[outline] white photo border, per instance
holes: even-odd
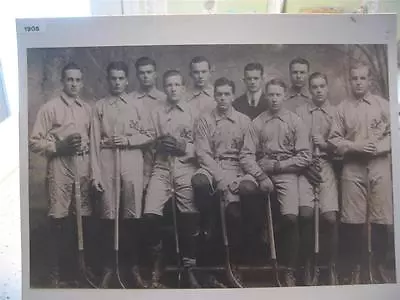
[[[20,180],[22,248],[22,294],[24,299],[93,299],[100,300],[115,297],[119,299],[145,299],[162,297],[164,300],[181,298],[200,299],[215,297],[221,299],[241,299],[245,297],[277,297],[277,299],[309,299],[314,298],[327,300],[332,299],[398,299],[400,292],[400,284],[322,287],[262,288],[211,290],[204,289],[198,290],[89,290],[77,289],[63,290],[47,289],[30,289],[29,268],[30,264],[29,249],[29,223],[28,124],[27,48],[85,47],[154,45],[246,44],[386,44],[388,48],[390,106],[391,110],[393,183],[400,182],[400,164],[398,132],[397,70],[396,29],[396,14],[358,15],[351,14],[339,15],[258,15],[145,16],[101,17],[55,19],[17,19],[20,97]],[[400,185],[393,184],[394,213],[395,219],[396,276],[399,283],[400,276]],[[37,29],[27,31],[26,27],[33,27]]]

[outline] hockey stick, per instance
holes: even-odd
[[[279,272],[276,254],[276,250],[274,233],[273,224],[272,211],[271,204],[270,195],[268,192],[267,197],[267,202],[266,200],[267,209],[266,214],[267,212],[267,227],[270,245],[270,253],[272,265],[272,268],[274,275],[275,282],[276,286],[280,287],[282,286],[279,279]]]
[[[226,222],[225,207],[225,203],[222,192],[218,191],[217,190],[220,206],[220,210],[221,224],[223,241],[225,252],[225,266],[228,279],[229,282],[231,283],[232,287],[238,288],[242,288],[244,287],[240,281],[234,276],[231,265],[230,260],[230,254],[229,243],[228,239]]]
[[[319,228],[320,224],[319,220],[320,216],[319,201],[319,186],[315,186],[313,187],[314,193],[314,247],[313,268],[313,272],[312,285],[318,285],[319,277],[320,272],[318,262],[319,264],[318,258],[319,260],[319,249],[320,245],[319,236]],[[315,153],[314,155],[318,160],[320,156],[320,152],[319,147],[315,147]]]
[[[97,288],[93,281],[93,273],[91,276],[89,275],[86,267],[84,251],[83,223],[82,220],[81,204],[82,204],[80,184],[80,174],[78,170],[79,161],[78,156],[73,156],[73,160],[75,168],[74,184],[75,192],[76,217],[77,227],[78,249],[78,262],[80,277],[80,281],[86,282],[89,286],[93,288]]]
[[[120,196],[121,182],[120,178],[121,174],[121,161],[120,152],[119,148],[115,148],[115,204],[115,208],[114,231],[114,241],[115,263],[115,273],[119,284],[124,290],[126,287],[122,281],[119,270],[119,224],[120,202]]]
[[[174,170],[175,166],[174,161],[175,158],[169,155],[168,160],[169,174],[170,178],[171,190],[172,213],[173,219],[174,232],[175,246],[175,250],[177,258],[178,280],[178,288],[180,288],[181,284],[182,275],[182,271],[181,254],[180,249],[178,232],[177,215],[177,209],[176,205],[177,205],[175,190],[174,185]]]
[[[370,187],[368,169],[367,170],[367,205],[366,220],[367,240],[368,260],[368,283],[370,284],[374,283],[374,281],[372,271],[373,266],[372,265],[373,254],[372,251],[372,240],[371,231],[370,210],[370,202],[369,204],[370,196]]]

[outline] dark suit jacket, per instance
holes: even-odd
[[[267,101],[266,97],[264,93],[262,93],[262,94],[259,101],[257,106],[255,107],[250,107],[246,94],[241,95],[241,96],[234,100],[233,105],[234,108],[238,111],[244,114],[250,118],[252,120],[253,120],[260,114],[266,110],[267,110],[268,106],[267,105]]]

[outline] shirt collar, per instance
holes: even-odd
[[[367,92],[362,99],[356,99],[354,96],[352,97],[353,101],[357,102],[361,102],[362,101],[368,104],[371,104],[372,102],[373,95],[369,92]]]
[[[127,100],[127,95],[124,91],[121,95],[117,96],[110,96],[110,98],[108,99],[110,99],[109,103],[112,105],[116,103],[119,100],[123,101],[126,105],[128,101]]]
[[[175,104],[171,104],[170,102],[166,101],[165,107],[165,111],[168,113],[172,111],[172,110],[176,108],[181,111],[184,112],[188,109],[188,107],[183,100],[180,100],[179,102]]]
[[[208,85],[203,89],[202,90],[194,88],[192,91],[192,95],[191,99],[195,98],[201,95],[202,94],[204,94],[210,97],[213,97],[213,93],[214,91],[213,86],[209,85]]]
[[[138,98],[142,98],[146,96],[147,96],[155,100],[157,100],[158,96],[158,90],[154,87],[152,88],[147,92],[146,92],[142,90],[138,90]]]
[[[82,99],[81,101],[79,97],[74,98],[69,96],[64,92],[62,92],[61,97],[62,101],[68,106],[75,102],[77,105],[82,106],[83,106]]]
[[[269,110],[265,111],[266,115],[265,116],[264,122],[267,123],[272,120],[277,118],[281,120],[283,122],[285,122],[285,116],[287,115],[288,111],[286,109],[282,108],[278,114],[274,115],[271,114]]]
[[[263,90],[261,88],[260,90],[254,93],[255,106],[257,106],[261,98]],[[251,104],[251,94],[248,90],[246,93],[247,100],[249,104],[250,106]]]
[[[232,106],[230,112],[226,115],[222,116],[218,114],[217,109],[215,108],[212,113],[216,121],[217,122],[221,120],[226,119],[232,122],[233,123],[237,123],[238,119],[238,113]]]
[[[310,98],[310,95],[308,91],[306,86],[302,87],[302,89],[298,92],[291,86],[289,89],[288,93],[288,97],[291,98],[295,97],[296,96],[301,96],[306,98]]]
[[[330,105],[328,100],[327,100],[322,104],[323,105],[319,107],[312,102],[308,103],[308,109],[310,113],[315,112],[313,111],[320,110],[324,112],[324,113],[328,113],[328,108],[329,110]]]

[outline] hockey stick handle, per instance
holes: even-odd
[[[319,186],[315,186],[314,189],[314,237],[315,241],[314,246],[314,250],[315,254],[318,254],[320,245],[319,244],[319,225],[320,221],[319,200]],[[314,155],[318,160],[320,156],[320,149],[319,147],[315,145]]]
[[[75,171],[74,178],[75,198],[75,202],[76,218],[77,224],[78,246],[78,250],[83,252],[84,248],[83,233],[82,211],[81,213],[82,206],[81,191],[80,182],[79,163],[80,163],[78,154],[77,156],[73,156],[73,162]]]
[[[272,210],[271,205],[270,194],[268,194],[267,197],[267,216],[268,228],[268,232],[270,240],[270,246],[271,258],[272,260],[276,260],[277,259],[276,252],[276,248],[274,234],[273,225]]]
[[[115,251],[119,251],[119,224],[120,202],[120,195],[121,183],[120,179],[121,173],[120,149],[119,148],[115,148],[114,158],[115,164],[115,196],[115,209],[114,230],[114,249]]]

